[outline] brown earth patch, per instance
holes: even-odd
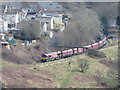
[[[93,76],[85,75],[75,74],[77,75],[73,76],[73,80],[76,82],[88,82],[95,81],[99,81],[101,78],[97,76]]]
[[[105,59],[101,60],[98,62],[104,65],[113,69],[118,70],[118,60],[114,60]]]
[[[110,87],[106,84],[108,83],[101,82],[101,79],[103,78],[96,76],[94,76],[90,75],[92,76],[86,75],[75,74],[77,75],[73,76],[73,80],[76,82],[97,82],[99,84],[87,84],[87,86],[81,88],[89,88],[87,87],[92,88],[96,88],[97,87],[102,88],[106,88]],[[69,85],[69,87],[75,86],[73,85]],[[79,88],[78,85],[77,87]],[[68,87],[68,86],[67,85],[67,87]]]
[[[30,70],[23,66],[18,66],[20,67],[3,67],[2,70],[2,80],[6,83],[4,83],[5,85],[3,86],[10,88],[32,88],[34,87],[39,88],[37,87],[46,88],[54,88],[55,84],[55,82],[49,78],[53,78],[56,76],[51,73],[46,71],[39,70],[38,72],[34,73]],[[47,77],[43,77],[46,75],[47,75]]]
[[[41,54],[45,52],[45,50],[43,48],[46,46],[41,44],[40,45],[38,44],[34,46],[26,46],[19,44],[18,44],[15,46],[11,45],[11,50],[8,49],[4,47],[2,47],[2,57],[4,60],[18,64],[24,64],[25,63],[30,64],[37,61],[40,61],[40,58]],[[39,49],[36,49],[36,46],[39,46]]]
[[[110,60],[105,59],[107,60],[103,59],[105,60],[101,60],[98,62],[107,66],[112,66],[113,62],[114,61]]]
[[[93,88],[97,88],[95,87],[100,88],[110,88],[108,84],[106,83],[101,83],[97,84],[91,84],[92,89]]]

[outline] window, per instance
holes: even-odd
[[[49,24],[49,22],[46,22],[46,24]]]

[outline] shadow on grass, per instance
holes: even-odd
[[[82,72],[83,73],[81,70],[73,70],[70,72]]]

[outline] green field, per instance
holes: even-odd
[[[85,54],[83,54],[71,57],[58,60],[44,63],[34,63],[29,65],[27,64],[20,65],[14,64],[10,62],[8,62],[4,60],[2,60],[2,67],[12,67],[16,68],[17,67],[23,69],[25,66],[26,68],[26,70],[24,74],[27,73],[27,74],[40,76],[44,78],[46,78],[50,80],[55,82],[53,85],[53,87],[58,88],[90,88],[103,87],[101,86],[93,86],[96,85],[101,85],[101,83],[105,83],[110,87],[117,87],[118,83],[117,80],[118,76],[118,67],[117,69],[118,61],[118,45],[110,47],[101,49],[100,48],[100,52],[102,52],[107,56],[104,58],[92,58]],[[89,64],[88,70],[83,73],[84,72],[80,72],[80,67],[79,69],[77,60],[79,59],[83,59],[88,60],[88,66]],[[56,76],[54,78],[50,77],[49,76],[44,74],[44,76],[40,71],[40,70],[52,72],[51,73]],[[40,84],[31,80],[28,80],[29,84],[32,84],[30,85],[38,88],[42,86],[40,86],[38,85]],[[113,63],[109,65],[106,65],[99,62],[102,61],[110,61]],[[94,77],[98,77],[102,78],[100,80],[92,79]],[[76,81],[75,78],[78,78],[79,80],[80,81]],[[69,64],[70,61],[72,61],[70,65]],[[3,80],[4,83],[7,81]],[[108,62],[106,63],[111,63],[109,62]],[[24,72],[20,71],[21,72],[23,73]],[[78,75],[77,77],[75,76]],[[31,73],[32,71],[32,74]]]
[[[105,53],[106,57],[107,58],[100,58],[98,59],[92,58],[84,54],[80,55],[67,58],[55,61],[43,63],[44,64],[35,64],[30,67],[37,67],[37,69],[48,70],[55,74],[56,76],[55,81],[58,82],[56,86],[58,88],[64,88],[70,85],[70,87],[80,87],[78,88],[82,87],[86,86],[86,87],[88,86],[89,88],[89,83],[96,83],[105,82],[111,87],[116,87],[117,85],[117,76],[118,72],[117,71],[119,70],[115,70],[114,67],[109,67],[108,65],[108,67],[103,64],[99,63],[100,60],[109,60],[111,57],[111,61],[112,60],[116,62],[118,61],[118,46],[115,46],[111,47],[99,50],[104,53]],[[72,78],[75,74],[88,75],[92,75],[102,77],[102,80],[97,82],[96,81],[86,82],[82,83],[84,82],[74,82],[72,79]],[[89,68],[85,73],[83,73],[76,70],[80,70],[79,69],[77,61],[78,57],[79,58],[88,60]],[[68,64],[69,61],[73,61],[70,66],[68,66],[69,62]],[[114,71],[110,71],[112,70],[114,69]]]

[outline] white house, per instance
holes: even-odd
[[[7,19],[9,25],[10,24],[17,24],[18,23],[18,19],[19,15],[18,14],[19,10],[17,9],[8,9],[6,13],[5,11],[5,14],[2,16]]]
[[[53,29],[53,17],[48,17],[44,16],[46,17],[41,17],[39,18],[40,24],[40,26],[43,30],[43,27],[45,31],[49,30]],[[47,27],[47,30],[46,29]]]
[[[17,26],[17,22],[18,24],[21,20],[25,19],[25,18],[27,14],[27,13],[23,8],[22,10],[16,9],[12,9],[8,8],[8,9],[3,16],[5,19],[6,17],[6,19],[8,22],[8,27],[11,28],[15,28]]]
[[[8,29],[8,24],[7,20],[3,17],[0,17],[0,32],[6,32]]]

